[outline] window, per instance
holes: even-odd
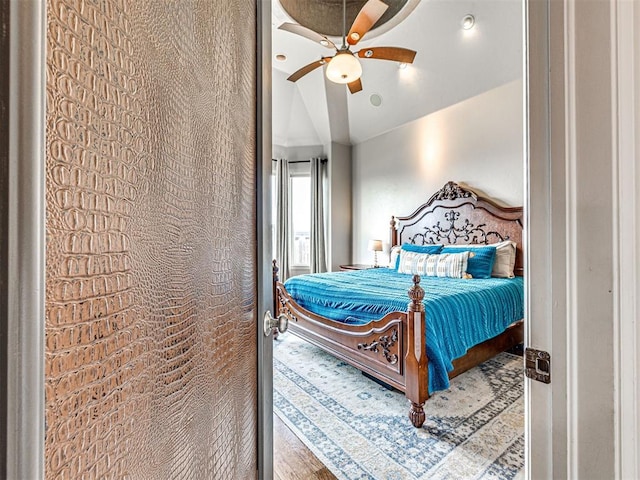
[[[310,237],[311,223],[311,178],[310,161],[291,161],[288,166],[289,173],[288,186],[288,226],[289,236],[286,240],[288,255],[289,276],[309,273],[311,256],[311,241]],[[274,168],[272,176],[272,218],[271,227],[272,243],[274,250],[273,258],[277,258],[278,254],[276,250],[278,245],[277,210],[277,179],[276,168]]]
[[[309,174],[301,174],[294,176],[292,175],[290,181],[290,194],[292,237],[290,240],[290,255],[292,267],[309,267],[310,263],[310,215],[311,205],[310,178]]]

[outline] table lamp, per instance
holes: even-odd
[[[374,252],[374,268],[379,268],[377,256],[377,252],[382,251],[383,249],[382,241],[381,240],[371,239],[368,243],[368,250]]]

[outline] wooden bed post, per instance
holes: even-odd
[[[279,269],[276,258],[272,262],[272,280],[273,302],[273,312],[272,314],[274,318],[277,318],[279,314],[277,288],[276,286],[279,281],[279,275],[278,277]],[[274,328],[272,332],[274,340],[278,338],[279,332],[277,328]]]
[[[409,415],[411,422],[416,428],[420,428],[425,420],[424,404],[429,397],[428,388],[428,361],[426,351],[426,318],[423,300],[425,293],[420,284],[420,275],[413,275],[413,284],[408,293],[411,300],[408,305],[407,320],[407,352],[405,358],[405,370],[406,388],[405,393],[411,404]]]
[[[390,243],[389,248],[390,248],[397,245],[397,237],[396,220],[394,216],[391,217],[390,226]]]

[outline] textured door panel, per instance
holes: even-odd
[[[244,479],[256,476],[256,360],[255,122],[256,60],[255,3],[247,0],[99,0],[51,0],[48,5],[47,86],[46,425],[46,478]]]

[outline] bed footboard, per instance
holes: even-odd
[[[317,315],[299,306],[279,281],[277,264],[273,261],[274,309],[277,315],[284,314],[289,321],[289,331],[299,337],[304,339],[357,368],[405,393],[411,404],[409,417],[414,426],[421,427],[425,419],[423,406],[428,398],[428,361],[426,353],[425,332],[425,313],[423,303],[424,291],[420,286],[420,276],[414,276],[414,284],[409,291],[410,300],[407,312],[392,312],[380,319],[364,325],[355,325],[343,324]]]

